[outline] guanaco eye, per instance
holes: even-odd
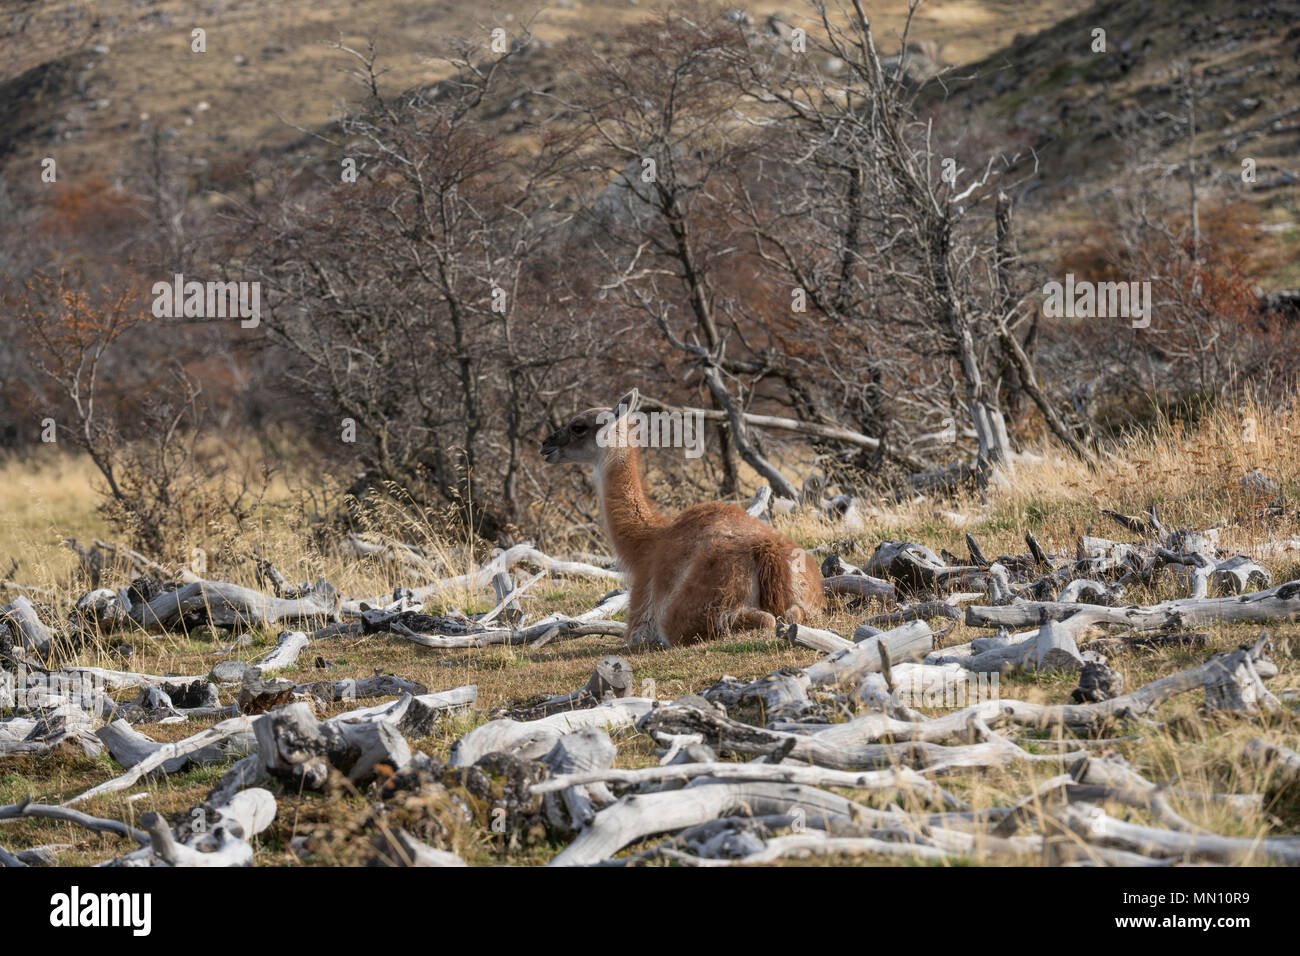
[[[588,427],[586,424],[579,423],[572,426],[572,432],[576,435],[582,435],[587,431]]]

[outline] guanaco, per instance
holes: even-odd
[[[822,580],[813,559],[795,543],[734,504],[715,502],[694,505],[674,517],[663,514],[644,490],[640,447],[628,437],[628,417],[640,406],[639,392],[633,388],[611,408],[588,408],[544,440],[539,451],[547,462],[588,465],[599,496],[602,523],[629,583],[627,643],[631,646],[658,645],[676,646],[724,636],[735,630],[758,630],[774,634],[778,617],[797,623],[823,609]]]

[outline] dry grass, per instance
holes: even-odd
[[[1282,484],[1288,500],[1295,501],[1300,465],[1289,453],[1300,416],[1294,407],[1275,414],[1249,407],[1243,414],[1221,412],[1191,426],[1170,422],[1135,440],[1099,474],[1089,475],[1051,451],[1018,464],[1014,478],[982,507],[960,500],[939,511],[928,504],[879,509],[845,556],[862,560],[881,540],[905,538],[964,553],[963,533],[972,531],[988,554],[1023,552],[1023,531],[1032,529],[1047,548],[1069,548],[1084,529],[1127,540],[1128,535],[1099,514],[1102,507],[1137,513],[1154,500],[1170,527],[1232,522],[1222,538],[1227,547],[1256,547],[1269,538],[1298,534],[1294,518],[1266,523],[1257,518],[1259,503],[1242,494],[1236,480],[1256,466]],[[391,635],[322,640],[303,655],[302,667],[285,675],[300,680],[367,676],[377,669],[420,681],[437,691],[473,682],[480,690],[474,713],[448,720],[433,737],[412,744],[445,757],[453,741],[499,706],[572,690],[584,682],[596,657],[615,650],[628,657],[645,691],[667,700],[705,687],[725,674],[752,679],[783,665],[807,666],[819,655],[752,634],[742,634],[727,642],[661,652],[627,652],[612,638],[592,637],[553,646],[452,651],[427,650]],[[1293,798],[1271,792],[1259,769],[1241,757],[1243,740],[1256,735],[1296,748],[1300,741],[1290,715],[1262,728],[1257,721],[1205,718],[1197,713],[1199,695],[1189,693],[1159,709],[1162,730],[1126,725],[1107,729],[1106,737],[1136,732],[1143,739],[1116,747],[1147,778],[1185,790],[1271,793],[1264,811],[1244,814],[1217,803],[1173,798],[1173,805],[1191,821],[1219,833],[1247,837],[1300,832],[1300,813]],[[85,463],[61,457],[39,465],[13,461],[0,466],[0,556],[11,552],[22,561],[18,581],[67,589],[72,561],[58,542],[68,533],[101,534]],[[326,575],[344,594],[381,594],[401,582],[389,566],[321,552],[270,519],[222,555],[263,551],[294,580]],[[85,654],[82,661],[159,673],[206,673],[230,635],[199,630],[188,634],[118,636]],[[109,758],[62,754],[53,757],[10,759],[0,765],[0,804],[25,798],[56,803],[119,772]],[[278,820],[259,842],[261,864],[295,864],[289,840],[312,828],[344,826],[364,816],[368,795],[337,790],[325,795],[281,793]],[[181,812],[200,800],[225,768],[208,768],[152,780],[84,807],[88,812],[134,822],[146,811]],[[0,841],[10,850],[46,843],[72,843],[58,858],[67,865],[97,862],[129,849],[122,841],[46,820],[0,824]],[[977,808],[1009,805],[1064,768],[1058,761],[950,779],[944,785]],[[426,547],[440,575],[463,574],[473,562],[473,549],[390,513],[375,522],[395,537]],[[1165,650],[1124,651],[1111,659],[1129,690],[1205,658],[1207,651]],[[472,863],[542,863],[557,850],[549,842],[506,850],[485,828],[458,831],[453,847]],[[524,601],[529,615],[586,610],[607,589],[597,582],[545,580]],[[1002,680],[1001,695],[1046,703],[1065,701],[1074,682],[1065,678],[1016,675]],[[1269,682],[1274,691],[1300,687],[1295,624],[1274,627],[1280,676]],[[808,547],[844,539],[843,530],[807,517],[787,523],[786,530]],[[619,735],[621,767],[653,763],[651,742],[627,730]],[[1257,628],[1210,627],[1213,651],[1224,650],[1255,637]],[[821,624],[846,634],[874,610],[836,607]],[[210,567],[212,576],[253,585],[252,562],[235,560]],[[466,611],[486,610],[493,596],[465,591],[447,601]],[[271,648],[276,634],[266,629],[237,654],[250,661]],[[176,739],[199,729],[195,723],[144,727],[157,739]],[[1294,558],[1268,560],[1277,582],[1298,576]],[[980,633],[962,625],[945,637],[946,646],[966,641]],[[344,843],[323,862],[356,860]],[[127,662],[107,647],[124,641],[135,649]],[[1142,603],[1173,595],[1163,590],[1129,595]],[[1254,442],[1242,441],[1243,417],[1255,419]],[[312,666],[319,655],[332,666],[325,672]]]

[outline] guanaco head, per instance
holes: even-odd
[[[580,413],[544,440],[540,449],[541,454],[548,463],[570,463],[597,466],[603,462],[609,448],[620,444],[617,432],[622,421],[640,405],[639,392],[634,388],[617,401],[613,407],[591,408]]]

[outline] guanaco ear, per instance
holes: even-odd
[[[633,388],[616,402],[613,408],[616,420],[624,417],[637,409],[640,403],[640,396],[637,389]]]

